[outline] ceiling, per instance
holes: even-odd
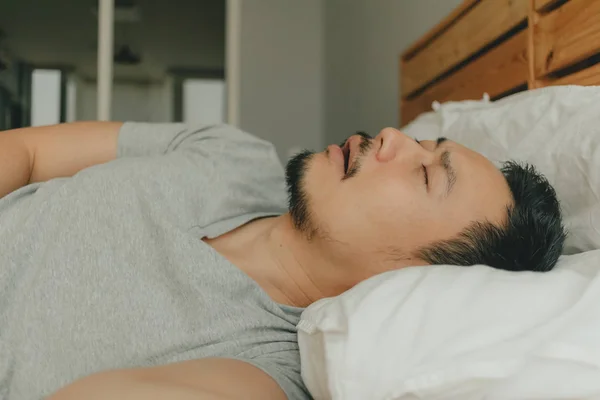
[[[134,66],[115,65],[115,79],[162,80],[168,69],[199,70],[224,69],[225,49],[225,0],[117,0],[117,3],[135,4],[140,16],[139,22],[120,22],[115,24],[115,52],[120,45],[128,44],[142,59],[141,63]],[[39,66],[58,66],[73,67],[84,79],[95,79],[97,58],[97,31],[96,0],[1,0],[0,5],[0,30],[5,33],[0,45],[7,48],[14,56]]]

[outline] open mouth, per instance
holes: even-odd
[[[350,147],[348,142],[346,142],[346,144],[342,147],[342,151],[344,158],[344,174],[347,174],[349,168],[350,156]]]

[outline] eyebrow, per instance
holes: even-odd
[[[456,181],[456,176],[457,178],[456,172],[451,163],[451,155],[450,151],[446,150],[442,153],[440,158],[442,166],[447,176],[447,184],[445,197],[449,196],[453,188]],[[436,149],[443,143],[447,141],[448,139],[444,137],[441,137],[436,140]]]

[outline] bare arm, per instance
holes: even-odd
[[[85,168],[112,160],[116,157],[118,132],[122,124],[117,122],[79,122],[50,126],[25,128],[0,132],[0,198],[13,191],[30,183],[47,181],[54,178],[71,176]]]
[[[285,394],[275,381],[260,369],[238,360],[220,359],[215,358],[190,361],[151,368],[109,371],[93,375],[77,381],[58,392],[46,400],[73,400],[77,399],[98,400],[157,400],[161,399],[180,400],[287,400]]]

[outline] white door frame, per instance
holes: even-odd
[[[225,76],[227,88],[227,106],[227,123],[234,126],[239,126],[240,120],[240,109],[241,67],[241,35],[242,13],[242,0],[227,0],[226,7],[226,61]]]
[[[114,40],[114,0],[100,0],[98,11],[98,46],[97,83],[98,87],[97,94],[97,119],[101,121],[109,121],[111,118],[111,109],[113,81],[113,62]]]
[[[114,0],[100,0],[98,12],[98,59],[97,72],[98,76],[97,107],[97,119],[106,121],[111,119],[111,109],[113,82],[114,25]],[[226,64],[225,75],[227,87],[227,122],[232,125],[239,126],[240,88],[241,78],[240,74],[241,68],[241,34],[242,12],[242,0],[227,0],[226,7],[226,19],[225,23],[226,35]]]

